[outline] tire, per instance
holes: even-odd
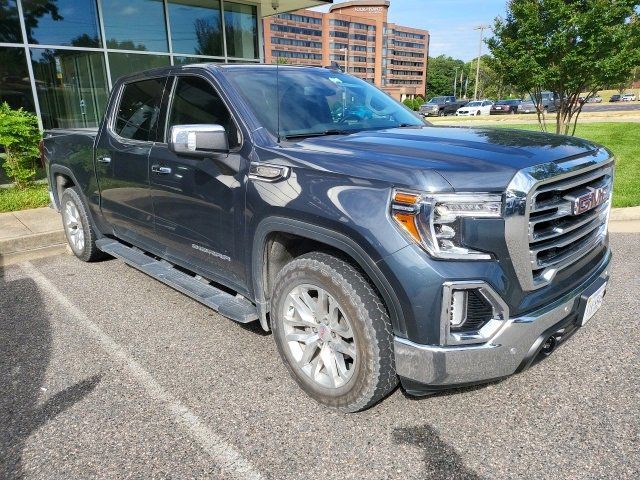
[[[439,110],[438,115],[439,116],[441,117],[446,115],[444,111],[445,110]]]
[[[477,111],[476,114],[476,116],[480,116],[481,115],[481,111]]]
[[[355,412],[368,408],[387,396],[397,387],[398,380],[395,370],[392,329],[387,312],[381,300],[363,274],[347,262],[325,253],[313,252],[294,259],[279,272],[271,299],[271,324],[275,341],[280,354],[292,377],[308,395],[323,405],[345,412]]]
[[[60,207],[65,234],[68,243],[74,255],[83,261],[88,262],[99,260],[104,258],[104,254],[97,247],[95,243],[97,239],[96,232],[89,219],[85,205],[76,187],[66,188],[61,196]]]

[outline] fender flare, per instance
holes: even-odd
[[[391,285],[380,269],[376,262],[366,253],[364,249],[348,236],[328,228],[289,218],[272,216],[261,221],[256,228],[253,240],[251,264],[252,270],[252,285],[261,325],[268,332],[268,327],[266,316],[269,310],[269,303],[265,297],[264,278],[265,254],[266,240],[269,234],[276,232],[293,234],[328,245],[344,253],[356,262],[374,284],[380,294],[388,310],[394,332],[399,333],[406,331],[404,317],[401,305]]]

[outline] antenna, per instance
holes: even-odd
[[[281,142],[280,127],[280,105],[281,99],[280,101],[279,86],[279,64],[276,63],[276,89],[277,123],[277,142],[279,143]]]

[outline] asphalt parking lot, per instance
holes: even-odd
[[[615,111],[640,111],[640,102],[636,101],[637,102],[625,102],[603,103],[598,104],[592,103],[584,105],[583,112],[592,112]]]
[[[271,336],[234,323],[118,261],[85,264],[66,254],[6,267],[0,276],[0,478],[144,478],[401,479],[586,478],[636,479],[640,474],[640,325],[638,321],[640,281],[639,234],[612,234],[614,257],[613,277],[602,311],[549,358],[521,374],[491,385],[415,400],[398,390],[389,399],[361,414],[344,415],[321,408],[300,391],[281,364]]]

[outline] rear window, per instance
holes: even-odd
[[[129,83],[124,86],[117,111],[114,129],[116,134],[123,138],[142,141],[158,141],[158,123],[162,98],[166,77],[162,77]]]

